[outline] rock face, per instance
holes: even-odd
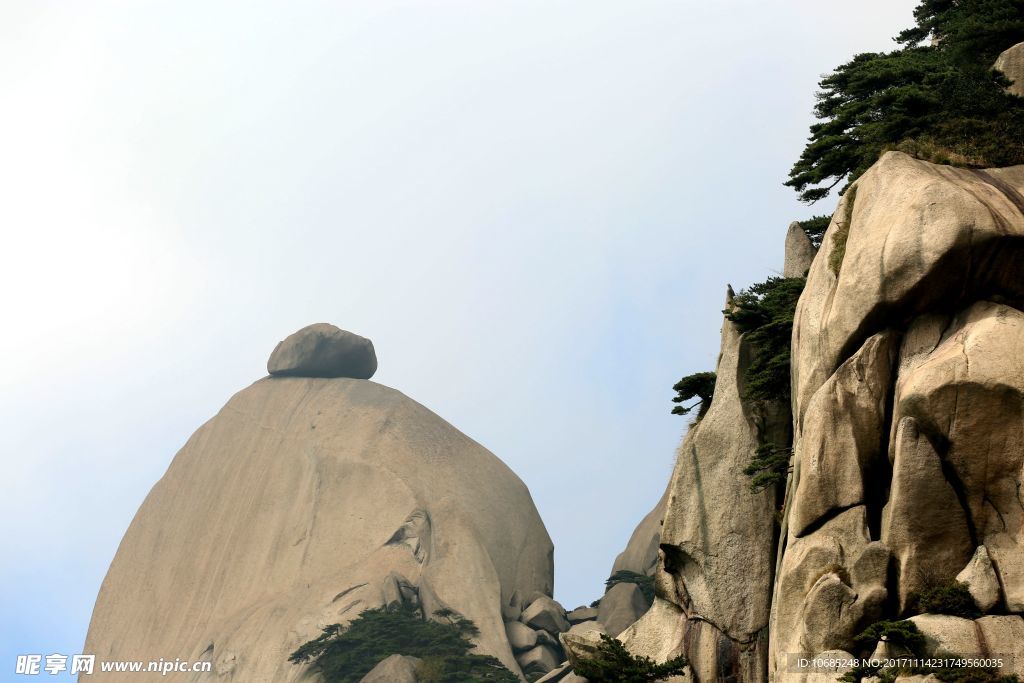
[[[1024,460],[1024,370],[1019,351],[1024,345],[1024,167],[974,171],[937,166],[888,152],[845,193],[813,263],[796,314],[793,337],[794,464],[787,488],[772,617],[769,674],[773,680],[804,680],[808,674],[793,671],[787,664],[793,655],[855,650],[854,636],[875,620],[913,616],[914,593],[958,579],[968,581],[982,611],[1024,612],[1024,504],[1020,495]],[[917,615],[912,620],[925,632],[931,653],[980,654],[993,651],[980,636],[983,622],[942,615]],[[1016,644],[1009,654],[1024,655],[1024,646]]]
[[[715,394],[707,414],[690,428],[677,453],[676,465],[669,486],[661,542],[662,562],[655,577],[656,599],[652,609],[620,636],[631,652],[662,660],[684,653],[698,680],[725,678],[740,681],[764,680],[774,551],[774,494],[769,491],[751,493],[749,477],[742,473],[761,441],[774,440],[770,433],[779,422],[743,400],[742,378],[752,350],[731,322],[724,320]]]
[[[808,263],[806,286],[796,309],[792,341],[792,462],[777,528],[772,494],[752,495],[742,470],[760,443],[779,443],[778,413],[756,409],[743,400],[742,377],[751,349],[728,321],[724,326],[715,394],[708,413],[686,434],[669,487],[652,608],[619,636],[631,652],[662,661],[679,654],[688,656],[693,681],[832,683],[841,671],[796,668],[797,657],[867,654],[855,637],[876,620],[911,618],[926,636],[928,655],[1013,655],[1003,673],[1012,673],[1024,657],[1024,362],[1024,167],[983,170],[937,166],[890,151],[845,192],[817,254],[807,250],[796,225],[787,236],[786,276],[800,276]],[[984,617],[976,619],[917,613],[916,593],[956,580],[966,581]],[[1000,58],[1008,73],[1024,64],[1024,48]],[[586,642],[574,643],[575,656],[586,656]]]
[[[194,434],[147,497],[125,535],[99,592],[85,649],[106,659],[146,660],[163,658],[213,662],[214,680],[287,682],[302,679],[306,668],[286,661],[290,652],[318,635],[324,625],[348,622],[362,610],[397,602],[420,606],[426,615],[446,607],[472,620],[480,630],[477,651],[497,657],[514,672],[520,672],[506,633],[502,610],[517,595],[552,594],[552,544],[525,485],[500,460],[427,409],[394,390],[365,380],[269,377],[236,394],[221,411]],[[170,674],[166,680],[190,680],[187,674]],[[98,671],[92,678],[101,681],[114,677]]]
[[[1024,96],[1024,43],[1020,43],[1012,47],[1005,51],[998,57],[994,67],[1005,75],[1013,83],[1009,86],[1008,91],[1019,96]]]
[[[604,625],[606,632],[615,637],[640,618],[650,606],[638,585],[634,583],[618,583],[609,590],[601,600],[597,621]]]
[[[783,272],[783,277],[790,278],[805,277],[813,261],[817,251],[809,238],[801,226],[799,222],[792,222],[788,228],[785,243],[785,248]]]
[[[956,577],[957,581],[967,584],[972,597],[979,608],[983,612],[989,612],[999,603],[1001,595],[1001,589],[990,558],[986,549],[984,545],[978,547],[970,563]]]
[[[377,361],[373,345],[370,340],[326,323],[318,323],[302,328],[279,343],[270,356],[267,367],[270,375],[280,376],[369,379],[377,370]]]

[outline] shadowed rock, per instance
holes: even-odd
[[[370,379],[377,369],[377,361],[373,345],[370,340],[326,323],[316,323],[303,328],[289,336],[278,344],[268,360],[267,368],[270,375],[277,376]]]

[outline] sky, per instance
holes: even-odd
[[[782,183],[805,142],[819,77],[858,52],[891,49],[891,37],[910,24],[914,0],[825,1],[694,0],[457,0],[294,2],[0,1],[0,293],[3,309],[0,388],[0,680],[14,680],[16,654],[80,653],[99,584],[136,509],[188,437],[237,391],[261,377],[276,342],[309,322],[329,322],[373,339],[380,364],[375,380],[415,398],[502,458],[526,482],[555,545],[555,595],[568,609],[599,597],[613,561],[666,484],[686,419],[671,415],[671,385],[683,375],[714,368],[726,283],[739,288],[780,272],[787,223],[831,210],[835,202],[807,208]]]

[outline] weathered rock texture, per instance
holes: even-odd
[[[494,655],[513,671],[520,671],[508,640],[502,610],[515,595],[552,594],[552,544],[525,485],[500,460],[427,409],[394,390],[365,380],[269,377],[236,394],[219,413],[194,434],[147,497],[125,535],[99,593],[84,649],[106,660],[184,659],[213,661],[216,680],[288,682],[303,679],[305,668],[287,662],[288,654],[332,623],[346,623],[363,610],[398,601],[420,605],[427,615],[445,606],[471,619],[479,627],[478,652]],[[186,674],[170,674],[166,680],[189,680]],[[98,672],[89,680],[114,679]],[[539,651],[529,661],[551,658]]]
[[[772,494],[751,494],[743,470],[759,443],[778,442],[777,414],[754,409],[742,399],[742,370],[750,350],[732,325],[725,323],[716,391],[708,414],[685,435],[670,485],[655,585],[658,598],[648,613],[619,636],[631,651],[661,661],[682,653],[688,656],[694,681],[781,681],[827,683],[842,672],[801,670],[794,665],[800,656],[858,653],[855,636],[879,619],[912,618],[926,635],[929,655],[1012,655],[1006,674],[1024,660],[1024,492],[1024,167],[973,171],[933,165],[896,152],[886,154],[845,193],[817,254],[807,252],[797,225],[787,235],[785,275],[794,276],[808,263],[807,284],[796,310],[792,350],[792,464],[777,530]],[[916,614],[915,593],[959,579],[967,582],[984,618]],[[1009,68],[1024,57],[1015,53],[1002,61]]]
[[[1024,612],[1024,497],[1020,494],[1024,460],[1024,338],[1024,167],[972,171],[932,165],[898,153],[887,153],[845,193],[813,264],[796,313],[793,337],[794,464],[787,488],[772,616],[769,673],[774,680],[810,680],[790,666],[793,656],[855,650],[854,637],[874,620],[913,616],[915,592],[956,579],[968,580],[982,611]],[[983,623],[938,614],[912,617],[928,638],[930,652],[966,655],[996,652],[979,637]],[[1024,658],[1024,641],[1007,652]],[[1019,624],[1008,617],[1007,634]]]
[[[715,394],[707,414],[690,428],[677,453],[677,460],[670,484],[661,541],[662,564],[656,574],[656,597],[654,607],[620,636],[631,651],[661,660],[681,654],[687,655],[696,680],[763,681],[767,654],[767,633],[773,569],[775,497],[771,491],[751,493],[749,477],[743,473],[757,447],[777,425],[743,398],[743,373],[750,360],[751,348],[729,320],[724,320]]]
[[[790,278],[805,277],[815,257],[817,251],[809,238],[801,226],[799,222],[793,222],[789,226],[785,240],[785,247],[783,273],[783,277]]]

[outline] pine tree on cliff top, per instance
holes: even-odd
[[[1024,163],[1024,99],[1004,92],[1008,81],[991,67],[999,53],[1024,40],[1024,0],[924,0],[915,11],[916,26],[901,32],[895,40],[903,46],[889,53],[861,53],[822,79],[814,112],[820,122],[811,126],[808,144],[791,170],[787,184],[797,190],[804,202],[816,202],[845,180],[852,182],[877,160],[882,151],[898,149],[932,162],[974,167],[1001,166]]]

